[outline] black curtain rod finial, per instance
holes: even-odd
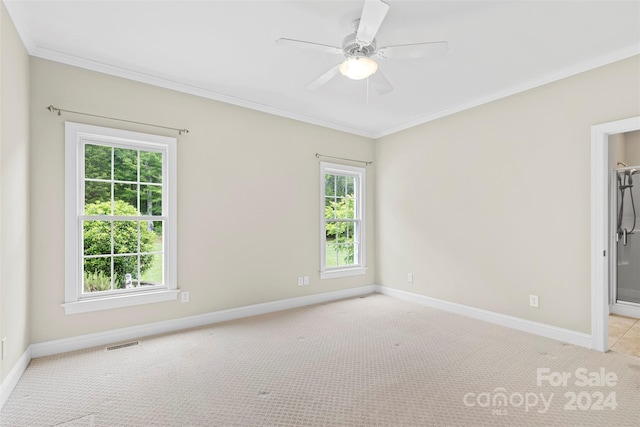
[[[46,108],[51,112],[56,112],[58,116],[61,116],[61,110],[57,108],[52,105],[50,105]]]

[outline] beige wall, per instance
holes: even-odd
[[[395,134],[376,141],[172,91],[36,58],[27,64],[26,55],[2,9],[2,204],[2,264],[12,263],[10,269],[2,269],[2,330],[11,330],[10,356],[3,365],[3,378],[27,344],[210,312],[217,310],[376,283],[587,333],[590,328],[589,190],[590,174],[590,126],[640,114],[638,56]],[[147,127],[73,115],[54,116],[44,108],[50,104],[69,109],[190,129],[192,133],[179,137],[179,257],[179,287],[191,292],[191,303],[170,302],[66,316],[60,306],[64,298],[64,154],[63,125],[65,120],[170,135],[175,133]],[[377,161],[368,170],[367,275],[319,281],[318,164],[314,152]],[[30,148],[24,112],[28,87],[23,80],[30,72]],[[22,307],[29,291],[26,250],[31,254],[29,311]],[[528,294],[540,295],[540,309],[528,308]],[[296,277],[309,274],[311,286],[297,287]],[[17,262],[4,257],[9,246]],[[405,282],[408,272],[414,273],[414,284]],[[16,153],[17,162],[10,162],[6,152]],[[31,202],[30,228],[20,220],[28,217]],[[31,150],[31,175],[25,159]],[[7,93],[5,81],[11,81],[11,97]],[[4,139],[9,130],[18,138]]]
[[[0,365],[0,381],[4,380],[8,373],[29,345],[28,295],[29,291],[29,96],[29,58],[22,44],[3,4],[0,7],[0,337],[6,337],[5,356]]]
[[[624,132],[623,133],[615,134],[609,136],[608,141],[608,157],[609,169],[615,169],[619,167],[618,162],[626,163],[626,157],[625,136]]]
[[[635,131],[633,132],[629,132],[624,134],[625,147],[625,154],[626,164],[629,166],[640,166],[640,131]]]
[[[319,161],[313,156],[316,152],[349,158],[373,160],[374,144],[368,139],[275,116],[36,58],[31,58],[32,204],[32,254],[31,342],[39,342],[203,313],[240,306],[355,287],[374,283],[374,267],[365,276],[319,281]],[[178,286],[190,292],[191,303],[167,302],[85,314],[65,315],[60,304],[64,299],[64,173],[63,124],[65,120],[175,136],[175,132],[72,115],[57,116],[44,109],[50,104],[73,110],[190,129],[190,134],[179,137],[178,146]],[[369,266],[375,266],[374,223],[375,165],[367,168],[367,253]],[[310,275],[310,286],[297,287],[297,276]]]
[[[383,138],[376,142],[377,176],[377,280],[382,285],[590,334],[590,129],[592,125],[640,115],[640,57],[634,57],[540,87]],[[539,295],[540,308],[529,308],[529,294]],[[407,272],[414,273],[414,284],[407,283]]]
[[[624,133],[609,135],[609,141],[608,152],[610,169],[620,168],[624,166],[618,164],[619,161],[631,167],[640,165],[640,131],[633,131]]]

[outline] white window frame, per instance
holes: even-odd
[[[177,216],[176,196],[177,192],[177,142],[176,138],[162,136],[69,122],[65,122],[65,301],[62,305],[66,315],[177,299]],[[142,150],[149,149],[162,151],[164,159],[163,168],[163,229],[164,257],[163,286],[155,286],[151,289],[139,289],[105,294],[87,295],[82,293],[83,274],[82,276],[84,242],[82,234],[82,216],[84,212],[84,162],[83,145],[88,141],[108,145]]]
[[[367,269],[366,264],[366,245],[365,239],[366,229],[365,216],[366,199],[365,201],[366,187],[366,172],[365,168],[326,162],[320,162],[320,252],[321,256],[320,265],[320,279],[328,279],[359,275],[365,274]],[[358,215],[356,219],[358,223],[356,236],[355,237],[358,244],[357,258],[355,264],[347,266],[335,267],[326,267],[326,230],[325,207],[325,174],[332,174],[356,177],[356,201],[355,210]]]

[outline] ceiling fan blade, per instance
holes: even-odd
[[[376,35],[389,9],[389,5],[381,0],[365,0],[363,11],[360,20],[356,36],[357,40],[366,44],[370,44]]]
[[[313,82],[307,86],[307,90],[316,90],[338,75],[339,73],[339,65],[336,65],[329,70],[318,78]]]
[[[388,93],[392,91],[393,87],[381,70],[378,69],[378,71],[368,78],[371,85],[379,94],[383,95]]]
[[[403,59],[404,58],[418,58],[429,57],[434,58],[444,56],[448,50],[448,42],[444,41],[436,41],[438,42],[416,43],[383,47],[378,49],[375,55],[382,59],[393,58]]]
[[[309,50],[333,54],[343,54],[343,49],[336,47],[327,45],[304,41],[285,38],[281,38],[274,41],[278,46],[292,47],[305,50]]]

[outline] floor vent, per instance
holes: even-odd
[[[107,351],[111,351],[120,349],[133,346],[139,345],[139,342],[137,341],[132,341],[134,342],[130,342],[116,345],[107,347],[106,349]]]

